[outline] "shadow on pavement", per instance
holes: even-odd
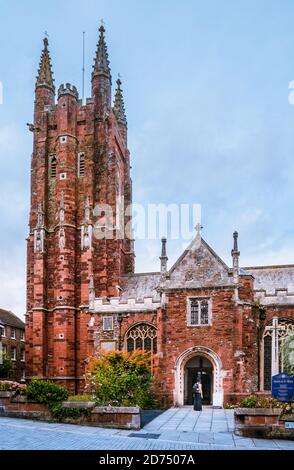
[[[159,409],[161,410],[141,410],[141,429],[165,411],[164,409]]]

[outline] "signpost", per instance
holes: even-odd
[[[289,375],[288,373],[280,373],[272,377],[272,396],[278,400],[282,402],[289,402],[293,401],[294,395],[294,376]]]

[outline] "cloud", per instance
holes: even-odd
[[[26,266],[25,245],[25,239],[27,229],[29,192],[27,183],[29,179],[28,168],[30,163],[24,161],[23,157],[25,146],[25,139],[22,130],[15,124],[7,124],[4,126],[0,127],[0,146],[1,150],[0,167],[0,172],[2,176],[0,188],[0,218],[1,222],[0,239],[0,307],[13,311],[16,314],[23,317],[25,310],[25,287],[26,277],[25,272]]]
[[[0,275],[0,307],[12,311],[23,319],[25,311],[25,300],[26,296],[25,291],[26,273],[25,271],[26,267],[24,251],[21,247],[17,248],[7,245],[6,248],[0,250],[0,262],[1,266]]]

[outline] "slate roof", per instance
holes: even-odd
[[[168,272],[170,277],[161,283],[161,287],[166,288],[193,288],[219,286],[229,286],[233,285],[233,279],[229,268],[224,262],[203,239],[198,239],[199,243],[197,246],[197,239],[194,239],[187,249],[185,250]],[[156,302],[160,302],[160,296],[156,289],[160,286],[161,276],[159,272],[151,273],[141,273],[122,276],[120,286],[122,290],[119,302],[123,302],[130,298],[136,299],[136,301],[143,301],[144,298],[151,298]]]
[[[267,295],[275,295],[276,289],[284,289],[289,291],[287,292],[294,294],[294,265],[278,265],[274,266],[268,266],[246,267],[243,268],[246,272],[254,277],[254,290],[264,290]]]
[[[11,311],[3,310],[5,309],[0,309],[0,323],[1,321],[3,325],[8,325],[17,328],[21,329],[25,329],[25,323],[18,317],[13,313]]]
[[[122,288],[122,292],[120,297],[120,301],[127,301],[128,298],[136,299],[136,301],[143,301],[144,298],[152,298],[155,302],[160,300],[160,296],[156,289],[159,285],[160,281],[160,273],[156,273],[141,273],[126,275],[122,276],[120,286]]]
[[[122,292],[120,298],[120,302],[127,302],[128,299],[134,299],[140,302],[145,298],[152,298],[153,302],[160,302],[160,296],[157,290],[159,286],[169,289],[180,288],[193,288],[225,286],[232,286],[233,282],[232,271],[205,241],[203,238],[196,238],[182,254],[168,272],[169,276],[165,281],[161,280],[161,276],[159,272],[143,273],[133,274],[122,276],[121,283]],[[240,275],[252,275],[254,278],[254,289],[257,295],[261,290],[270,303],[272,297],[276,297],[278,303],[294,303],[294,265],[275,265],[271,266],[262,266],[240,267]]]

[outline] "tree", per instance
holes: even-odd
[[[98,358],[93,358],[90,362],[87,377],[87,391],[94,394],[97,404],[101,405],[124,406],[133,406],[137,405],[143,408],[152,408],[156,406],[156,402],[153,395],[152,389],[151,359],[150,354],[138,351],[131,354],[124,352],[113,351],[111,352],[101,352]]]
[[[5,379],[9,378],[10,374],[12,370],[12,362],[10,358],[5,354],[2,353],[2,360],[0,364],[0,378]]]
[[[294,332],[288,334],[284,341],[284,362],[285,368],[284,366],[285,371],[292,375],[294,374]]]

